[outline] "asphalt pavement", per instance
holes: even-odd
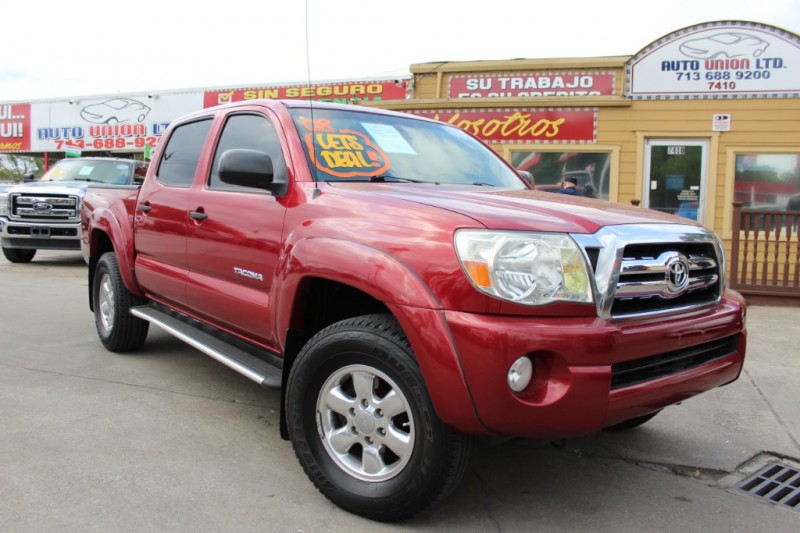
[[[514,440],[497,445],[480,444],[464,483],[451,497],[429,511],[401,524],[383,525],[349,514],[330,504],[305,477],[289,443],[280,439],[278,427],[279,393],[266,390],[153,327],[143,350],[131,355],[112,354],[100,346],[88,308],[86,268],[79,253],[40,252],[31,264],[11,264],[0,257],[0,532],[281,531],[583,531],[602,532],[649,531],[682,532],[741,531],[800,532],[800,503],[792,508],[736,487],[767,467],[791,474],[800,468],[800,307],[751,306],[748,313],[749,349],[743,374],[737,382],[670,407],[644,426],[627,432],[600,434],[557,442]]]

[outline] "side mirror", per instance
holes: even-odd
[[[23,175],[23,182],[30,182],[35,180],[35,174],[32,172],[31,172]]]
[[[232,149],[224,152],[221,157],[218,170],[221,182],[233,185],[267,190],[277,197],[286,194],[287,185],[285,181],[275,181],[273,166],[270,156],[261,151],[245,149]]]
[[[517,170],[517,172],[527,183],[529,185],[533,188],[535,184],[534,183],[534,179],[532,173],[528,171],[522,170]]]

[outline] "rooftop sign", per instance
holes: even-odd
[[[794,97],[800,96],[800,39],[794,35],[774,27],[747,22],[730,22],[722,21],[693,26],[673,33],[652,44],[633,57],[627,64],[627,96],[634,99],[680,99]]]

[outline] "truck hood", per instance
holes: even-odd
[[[468,185],[461,185],[357,183],[347,184],[336,183],[337,187],[368,192],[455,212],[471,218],[490,229],[520,230],[593,234],[603,226],[646,223],[699,225],[691,220],[636,207],[598,200],[530,190],[495,189]]]
[[[6,190],[0,190],[0,192],[17,193],[46,194],[76,194],[83,196],[90,183],[82,181],[33,181],[22,184],[14,185]]]

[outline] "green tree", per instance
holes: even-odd
[[[0,181],[6,181],[19,182],[23,181],[25,175],[31,173],[38,177],[42,174],[44,165],[43,158],[37,157],[8,154],[0,154]]]

